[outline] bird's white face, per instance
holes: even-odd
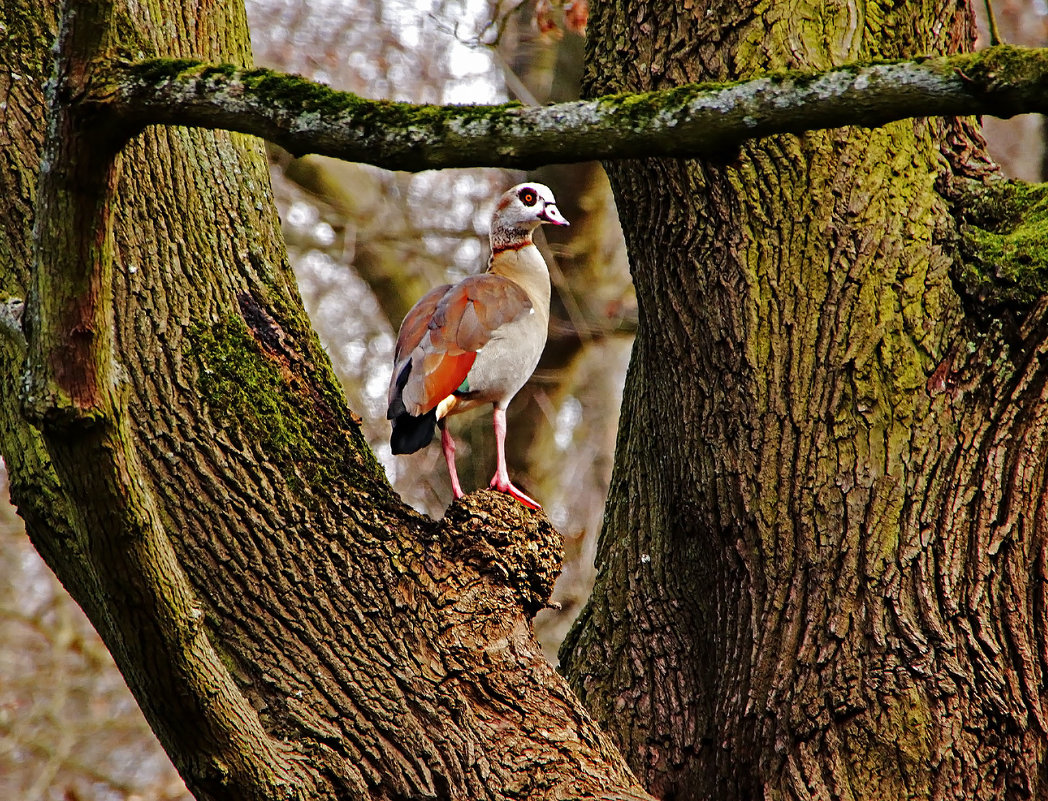
[[[499,201],[495,214],[495,220],[502,227],[532,229],[543,223],[549,223],[560,226],[570,225],[557,208],[552,191],[541,183],[522,183],[508,190]]]

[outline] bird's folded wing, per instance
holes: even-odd
[[[438,302],[428,327],[430,340],[423,361],[423,371],[427,404],[439,402],[462,386],[479,351],[485,346],[500,327],[519,318],[531,310],[531,302],[522,288],[507,279],[489,273],[470,277],[451,288]]]
[[[462,386],[476,358],[477,352],[487,344],[498,329],[528,313],[533,306],[523,289],[508,279],[490,273],[470,277],[454,286],[445,285],[428,292],[411,310],[402,324],[396,347],[396,366],[390,388],[390,409],[399,403],[413,415],[426,413]]]
[[[498,328],[519,318],[531,311],[532,305],[525,291],[517,284],[506,278],[488,273],[469,277],[447,291],[437,304],[429,324],[430,338],[435,350],[442,350],[450,354],[478,351],[488,343]]]
[[[420,343],[427,330],[437,305],[447,292],[453,287],[449,284],[444,284],[433,289],[421,298],[408,313],[401,324],[396,344],[394,362],[399,363],[411,353]]]

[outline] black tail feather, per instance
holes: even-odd
[[[393,454],[401,454],[414,453],[429,444],[433,438],[437,421],[436,414],[436,408],[420,416],[413,417],[405,413],[398,415],[392,419],[392,431],[390,443]]]
[[[397,378],[395,383],[396,391],[388,408],[386,417],[391,420],[407,413],[401,396],[412,369],[412,361],[409,359]]]

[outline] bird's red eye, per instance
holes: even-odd
[[[518,196],[522,203],[527,206],[533,206],[537,200],[537,195],[532,189],[525,189],[520,192]]]

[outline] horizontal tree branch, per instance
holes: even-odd
[[[910,117],[970,115],[1010,116],[1028,112],[1048,112],[1048,50],[998,46],[978,52],[898,62],[848,66],[817,73],[779,73],[729,85],[696,84],[639,94],[624,94],[538,107],[510,104],[490,106],[434,106],[369,100],[297,77],[271,71],[177,60],[157,60],[120,67],[109,80],[100,81],[85,100],[110,121],[134,129],[153,124],[173,124],[232,130],[264,137],[297,155],[314,153],[406,171],[475,166],[526,168],[542,164],[655,156],[700,157],[726,152],[745,140],[768,135],[853,125],[873,127]]]

